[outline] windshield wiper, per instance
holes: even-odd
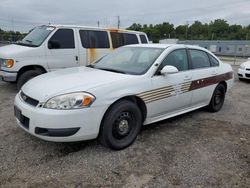
[[[25,39],[27,40],[24,40],[30,43],[32,43],[32,40]]]
[[[92,64],[88,65],[86,67],[94,68],[95,66]]]
[[[14,44],[24,46],[31,47],[39,47],[37,45],[26,43],[24,43],[21,41]]]
[[[118,73],[127,74],[126,72],[118,70],[107,68],[96,68],[98,69],[106,71],[114,72]]]

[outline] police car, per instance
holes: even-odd
[[[248,58],[248,61],[241,64],[238,70],[238,76],[239,80],[250,79],[250,58]]]
[[[141,129],[141,126],[182,114],[206,106],[211,112],[217,112],[222,108],[226,93],[231,87],[233,83],[233,72],[231,66],[223,63],[215,56],[205,49],[196,46],[176,45],[144,44],[121,47],[110,54],[100,59],[93,64],[86,67],[71,68],[49,73],[36,77],[25,84],[15,98],[15,115],[18,123],[22,129],[35,136],[45,140],[59,142],[71,142],[98,138],[101,143],[113,149],[122,149],[133,143]]]

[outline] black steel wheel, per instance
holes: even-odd
[[[209,111],[214,112],[218,112],[222,107],[224,103],[226,90],[224,85],[223,84],[219,84],[215,89],[209,105],[208,106]]]
[[[126,100],[122,101],[120,101],[113,105],[106,113],[102,123],[100,131],[99,138],[102,144],[112,149],[119,150],[127,147],[133,143],[137,136],[140,131],[142,124],[142,116],[140,110],[136,104],[130,101]]]

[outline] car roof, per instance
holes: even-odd
[[[50,24],[46,26],[49,26],[59,28],[79,28],[79,29],[81,28],[86,29],[101,30],[107,30],[113,32],[111,31],[118,32],[125,32],[134,33],[141,34],[145,34],[144,32],[129,30],[124,29],[112,28],[95,27],[88,26],[74,25],[68,25],[52,24]]]
[[[150,44],[138,44],[128,45],[125,47],[141,47],[156,48],[160,48],[165,49],[170,47],[189,48],[201,50],[203,50],[207,51],[207,50],[201,47],[194,45],[177,44],[161,44],[154,43]]]

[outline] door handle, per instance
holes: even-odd
[[[78,64],[78,62],[79,58],[77,57],[79,56],[75,56],[75,59]]]
[[[187,75],[185,76],[184,77],[184,81],[188,81],[192,79],[192,77]]]
[[[218,74],[215,70],[214,72],[213,70],[212,75],[214,75],[214,76]]]

